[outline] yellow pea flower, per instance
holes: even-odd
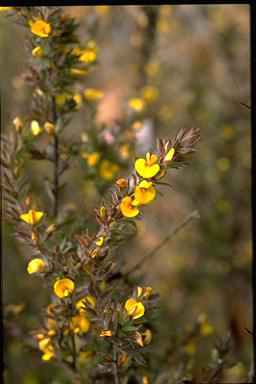
[[[125,304],[125,308],[128,314],[130,315],[135,319],[139,318],[144,315],[145,311],[144,305],[140,302],[136,302],[138,301],[134,298],[131,298],[127,300]]]
[[[31,260],[28,265],[27,270],[29,274],[31,274],[43,271],[46,267],[46,266],[45,262],[41,259],[40,258],[36,258],[32,260]]]
[[[149,344],[151,341],[152,337],[152,333],[148,328],[146,331],[142,333],[142,334],[144,338],[144,342],[145,344]]]
[[[71,322],[70,327],[73,331],[75,333],[81,333],[79,334],[85,333],[89,330],[90,326],[90,323],[86,316],[82,314],[78,314],[80,315],[73,316]]]
[[[52,135],[54,132],[55,125],[49,122],[45,122],[44,127],[45,131],[50,135]]]
[[[144,180],[140,182],[140,183],[135,189],[135,200],[139,202],[140,204],[144,204],[145,205],[149,203],[155,198],[156,194],[156,190],[152,184],[151,182],[146,182],[148,181]]]
[[[128,101],[128,103],[129,107],[136,111],[137,112],[138,112],[142,111],[145,105],[145,101],[141,98],[133,98]]]
[[[141,336],[140,332],[136,331],[138,332],[135,332],[135,338],[137,343],[142,347],[144,347],[143,339],[142,338],[142,334]]]
[[[147,376],[143,376],[142,380],[142,384],[150,384],[150,382]]]
[[[158,159],[157,155],[153,154],[150,154],[149,151],[146,155],[146,160],[142,158],[136,160],[135,164],[135,168],[138,174],[143,177],[146,178],[151,178],[153,177],[159,172],[160,168],[159,164],[156,164],[156,163]]]
[[[101,334],[98,336],[103,337],[107,337],[105,336],[110,337],[112,336],[112,331],[110,330],[106,330],[108,331],[101,331]]]
[[[137,288],[137,293],[138,297],[140,297],[142,293],[143,289],[139,286]]]
[[[146,86],[141,89],[141,95],[145,101],[150,102],[154,101],[158,98],[159,94],[159,92],[157,88],[152,86]]]
[[[32,226],[37,224],[41,219],[43,217],[44,213],[39,211],[29,210],[29,212],[25,214],[20,215],[20,218],[28,224],[32,225]]]
[[[75,94],[73,97],[73,99],[76,103],[77,104],[77,108],[79,109],[82,103],[82,98],[80,94]]]
[[[86,88],[83,93],[85,98],[91,101],[98,100],[102,99],[104,95],[103,91],[97,89],[91,88]]]
[[[74,291],[75,285],[73,281],[71,279],[67,278],[63,278],[58,280],[57,280],[54,285],[54,291],[56,295],[60,298],[62,298],[66,297]]]
[[[119,170],[120,169],[118,165],[108,160],[103,160],[100,165],[99,170],[101,177],[105,180],[111,180],[115,178]]]
[[[32,51],[32,56],[36,57],[40,57],[39,58],[43,56],[43,49],[39,46],[35,47]]]
[[[47,361],[51,359],[55,356],[55,352],[54,348],[50,343],[43,351],[44,353],[41,358],[42,358],[43,361]]]
[[[127,185],[127,180],[122,178],[120,180],[119,178],[116,182],[116,184],[123,188]]]
[[[11,10],[14,8],[12,7],[0,7],[0,11],[6,11]]]
[[[200,334],[203,336],[208,336],[212,334],[214,330],[212,326],[206,322],[202,324],[201,323],[200,330]]]
[[[97,152],[93,152],[93,153],[88,154],[86,158],[87,162],[88,165],[92,167],[96,165],[98,163],[100,156],[101,155]]]
[[[44,338],[46,337],[43,338],[43,339],[39,341],[39,348],[40,350],[44,350],[48,347],[51,342],[51,338],[49,337]]]
[[[56,96],[56,101],[57,105],[62,105],[67,101],[70,96],[67,92],[64,92]]]
[[[13,121],[14,126],[16,131],[19,132],[21,132],[23,125],[22,121],[21,121],[20,117],[16,117]]]
[[[98,240],[94,243],[98,246],[102,246],[104,241],[104,239],[101,235],[99,239],[100,240]]]
[[[31,121],[30,128],[33,135],[35,136],[39,135],[42,131],[42,129],[39,124],[36,120],[32,120],[34,121]]]
[[[127,196],[123,198],[120,205],[120,209],[122,213],[125,217],[134,217],[138,215],[139,214],[139,210],[137,206],[136,208],[137,201],[135,200],[132,201],[132,198],[129,196]]]
[[[87,295],[76,303],[76,308],[79,309],[80,313],[85,312],[86,312],[86,306],[88,306],[88,305],[93,308],[95,308],[96,304],[95,300],[91,295]]]
[[[147,287],[145,292],[143,296],[143,297],[145,300],[149,299],[152,294],[153,290],[151,287]]]
[[[175,151],[173,147],[172,147],[167,154],[164,159],[164,161],[171,161],[173,157]]]
[[[40,37],[48,37],[51,32],[51,28],[50,24],[45,22],[46,21],[41,20],[37,20],[37,21],[31,23],[31,32],[36,35]]]
[[[79,61],[89,63],[94,62],[96,59],[96,54],[95,50],[91,50],[87,49],[89,50],[81,50],[80,57],[79,56]]]

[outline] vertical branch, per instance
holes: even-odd
[[[118,354],[116,346],[116,344],[114,344],[113,347],[114,356],[113,357],[113,366],[114,374],[115,384],[120,384],[120,379],[118,367]]]
[[[58,202],[59,194],[59,143],[58,135],[55,131],[54,136],[54,145],[53,143],[54,149],[54,168],[53,189],[54,200],[53,207],[53,214],[54,218],[57,218],[58,214],[58,206],[59,200]],[[54,95],[52,98],[52,108],[53,120],[53,124],[56,124],[57,120],[56,105],[56,101]]]

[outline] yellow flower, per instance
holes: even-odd
[[[136,331],[138,332],[135,332],[135,338],[137,343],[142,347],[144,347],[143,339],[142,338],[142,334],[141,336],[140,332]]]
[[[142,384],[150,384],[150,382],[147,376],[143,376],[142,380]]]
[[[70,74],[75,75],[85,75],[89,73],[89,70],[87,69],[81,69],[75,68],[71,68],[70,70]]]
[[[14,127],[15,125],[15,129],[17,132],[21,132],[23,125],[23,124],[20,118],[18,117],[16,117],[13,121]]]
[[[94,100],[98,100],[102,99],[104,95],[103,91],[96,89],[90,88],[88,88],[84,90],[84,94],[83,92],[85,98],[92,101]]]
[[[77,104],[77,108],[79,108],[81,106],[82,102],[82,98],[80,94],[75,94],[73,97],[73,99],[76,103]]]
[[[85,312],[86,312],[86,308],[88,305],[93,308],[95,308],[96,304],[95,300],[91,295],[87,295],[76,303],[76,308],[79,309],[80,313]]]
[[[31,121],[31,123],[30,128],[33,135],[35,136],[39,135],[42,131],[42,129],[39,124],[36,120],[35,120]]]
[[[75,285],[73,281],[71,279],[67,278],[63,278],[58,280],[57,280],[54,285],[54,291],[56,295],[60,298],[62,298],[66,297],[74,291]]]
[[[145,300],[149,299],[152,294],[153,290],[151,287],[147,287],[145,292],[143,296],[143,297]]]
[[[139,318],[144,315],[145,310],[144,305],[140,302],[136,302],[138,301],[134,298],[131,298],[127,300],[125,304],[125,308],[129,315],[130,315],[135,319]]]
[[[116,164],[108,160],[103,160],[100,165],[99,170],[101,177],[105,180],[111,180],[115,178],[119,170],[119,166]]]
[[[146,178],[151,178],[153,177],[159,172],[160,168],[159,164],[154,164],[156,163],[158,159],[157,155],[153,154],[150,154],[149,151],[146,155],[146,160],[145,160],[142,158],[136,160],[135,164],[135,168],[138,174],[143,177]]]
[[[144,204],[144,205],[149,203],[155,198],[156,194],[156,190],[152,184],[151,182],[146,182],[148,181],[144,180],[140,182],[140,183],[135,189],[135,200],[139,202],[140,204]]]
[[[44,350],[48,347],[51,342],[51,338],[47,337],[45,339],[45,337],[40,341],[39,342],[39,348],[40,350]]]
[[[152,86],[146,86],[141,89],[141,95],[145,101],[150,102],[154,101],[158,98],[159,94],[159,92],[157,88]]]
[[[20,215],[20,218],[28,224],[32,225],[32,226],[37,224],[41,219],[43,217],[44,213],[39,211],[30,210],[28,213]]]
[[[54,132],[54,126],[55,128],[54,124],[53,124],[49,122],[45,122],[44,127],[45,131],[50,135],[52,135]]]
[[[142,293],[143,289],[139,286],[137,288],[137,296],[140,297]]]
[[[139,112],[143,110],[145,103],[145,101],[141,98],[133,98],[128,101],[128,104],[130,107],[131,108],[137,112]]]
[[[110,330],[106,330],[108,331],[101,331],[101,334],[98,336],[103,337],[107,337],[105,336],[110,337],[112,336],[112,331]]]
[[[143,125],[141,121],[138,120],[134,122],[132,126],[132,128],[136,131],[142,130],[141,129]]]
[[[151,341],[152,337],[152,333],[148,328],[146,331],[142,333],[142,334],[144,338],[144,342],[145,344],[149,344]]]
[[[89,330],[90,326],[90,323],[86,316],[82,314],[78,314],[80,315],[73,316],[71,322],[70,327],[73,331],[75,333],[81,333],[79,334],[85,333]]]
[[[96,59],[96,54],[95,50],[91,50],[87,49],[89,50],[81,50],[80,57],[79,56],[79,61],[89,63],[94,62]]]
[[[14,8],[12,7],[0,7],[0,11],[6,11],[11,10]]]
[[[31,32],[36,35],[40,37],[48,37],[51,32],[51,28],[50,24],[49,24],[42,20],[38,20],[36,21],[31,23]]]
[[[94,243],[99,246],[102,246],[104,241],[104,239],[101,235],[99,239],[100,240],[98,240]]]
[[[56,101],[57,105],[61,105],[65,103],[68,99],[71,96],[66,92],[64,92],[56,96]]]
[[[175,151],[173,147],[168,151],[168,152],[164,159],[164,161],[171,161],[173,157]]]
[[[48,345],[46,347],[42,349],[44,353],[42,356],[42,360],[45,361],[47,361],[50,360],[53,356],[54,358],[55,354],[54,347],[50,344],[48,342]]]
[[[43,49],[39,46],[35,47],[32,51],[32,56],[36,57],[40,57],[39,58],[43,56]]]
[[[46,267],[46,266],[45,262],[41,259],[40,258],[36,258],[32,260],[31,260],[28,265],[27,270],[29,274],[31,274],[43,271]]]
[[[200,330],[200,334],[203,336],[207,336],[212,334],[214,330],[212,326],[206,322],[202,324],[201,323]]]
[[[87,164],[92,167],[96,165],[98,163],[100,156],[101,155],[97,152],[94,152],[87,155]]]
[[[133,217],[138,215],[139,213],[139,208],[134,205],[137,204],[137,201],[133,200],[132,202],[132,198],[129,196],[127,196],[123,198],[120,205],[120,209],[122,213],[125,217]]]
[[[116,182],[116,184],[123,188],[124,187],[127,185],[127,180],[122,178],[120,180],[119,178]]]

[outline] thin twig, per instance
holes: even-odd
[[[157,251],[166,243],[177,233],[183,228],[191,221],[194,219],[199,219],[200,215],[199,216],[199,211],[196,209],[186,216],[177,226],[172,229],[168,235],[158,244],[136,264],[127,272],[124,275],[125,279],[127,276],[131,274],[138,269],[143,265],[145,261],[149,260],[152,256],[154,256]]]
[[[115,384],[120,384],[120,379],[118,367],[118,353],[117,351],[116,344],[114,344],[113,347],[114,354],[113,359],[113,366],[114,374]]]

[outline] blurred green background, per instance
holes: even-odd
[[[200,220],[191,223],[157,253],[143,268],[146,277],[145,282],[159,292],[165,305],[163,316],[159,321],[159,340],[171,341],[171,335],[181,332],[201,314],[206,313],[214,331],[209,337],[209,344],[213,345],[214,337],[231,330],[234,343],[234,352],[239,364],[224,373],[223,382],[237,383],[246,377],[252,358],[252,337],[244,328],[252,329],[252,296],[251,265],[252,261],[250,178],[251,168],[250,111],[243,103],[250,105],[250,39],[249,6],[243,5],[157,5],[155,34],[149,42],[145,43],[148,19],[140,6],[81,6],[65,7],[65,11],[82,23],[79,31],[82,41],[90,36],[99,46],[99,64],[84,82],[86,86],[103,89],[105,96],[98,109],[97,121],[109,123],[122,115],[128,98],[139,96],[141,85],[149,85],[157,88],[157,96],[147,109],[148,120],[144,140],[153,148],[155,137],[172,137],[182,128],[200,127],[203,139],[198,145],[191,166],[169,173],[168,180],[174,188],[162,187],[164,198],[160,197],[148,207],[139,223],[139,235],[127,246],[123,245],[119,253],[131,266],[150,250],[189,212],[196,208],[200,210]],[[59,384],[69,383],[54,365],[40,362],[40,353],[28,345],[24,346],[22,332],[29,332],[39,326],[40,308],[48,304],[48,294],[42,289],[40,280],[27,275],[26,262],[21,256],[20,245],[15,242],[10,225],[3,221],[3,307],[7,310],[10,327],[5,330],[4,338],[6,383],[35,384],[44,383]],[[2,12],[0,18],[1,132],[10,130],[14,117],[25,115],[32,95],[22,77],[28,56],[24,48],[25,32]],[[69,184],[64,199],[66,204],[72,203],[77,215],[90,215],[101,200],[93,184],[84,181],[84,174],[76,170],[65,177],[77,180]],[[67,130],[67,137],[85,130],[86,114],[82,107]],[[36,190],[40,191],[40,179],[35,171],[38,164],[31,163],[27,168],[27,174]],[[195,346],[191,353],[200,356],[200,364],[207,357]],[[146,43],[151,49],[146,61],[142,53]],[[139,138],[137,148],[138,153],[146,153]],[[42,179],[47,166],[41,163]]]

